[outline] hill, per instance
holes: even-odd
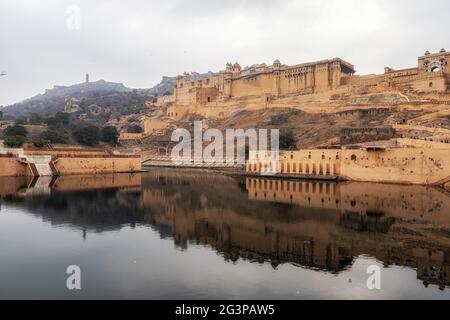
[[[128,88],[121,83],[110,82],[103,80],[76,84],[69,86],[55,86],[51,89],[47,89],[43,94],[39,94],[23,101],[3,108],[1,110],[4,116],[16,118],[24,117],[32,113],[44,115],[64,111],[68,103],[77,102],[82,109],[83,105],[87,107],[93,104],[104,108],[119,109],[126,109],[144,103],[146,99],[172,93],[176,77],[163,77],[162,81],[152,88],[144,89],[136,89]]]

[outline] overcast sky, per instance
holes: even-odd
[[[123,82],[127,87],[140,88],[150,87],[158,83],[163,75],[174,76],[186,71],[215,71],[223,69],[227,61],[238,61],[242,66],[265,62],[270,63],[277,59],[286,64],[294,64],[328,58],[340,57],[354,64],[359,74],[381,73],[386,65],[396,68],[416,66],[418,56],[428,50],[434,52],[444,47],[450,50],[450,0],[440,0],[267,0],[242,1],[234,0],[168,0],[160,1],[138,0],[75,0],[71,1],[53,0],[0,0],[0,72],[6,70],[7,76],[0,77],[0,105],[8,105],[42,92],[56,84],[68,85],[84,81],[85,73],[89,73],[92,80],[104,79],[108,81]],[[81,24],[78,30],[72,9],[75,4],[80,10]]]

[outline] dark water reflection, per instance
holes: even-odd
[[[450,195],[442,190],[417,186],[399,186],[358,183],[339,184],[236,178],[198,171],[178,171],[161,169],[142,174],[128,174],[87,177],[62,177],[55,179],[0,178],[1,209],[0,214],[0,298],[247,298],[252,299],[379,298],[450,298]],[[82,271],[82,291],[66,290],[66,268],[70,265],[79,265]],[[369,290],[366,285],[367,269],[371,264],[381,267],[381,290]]]

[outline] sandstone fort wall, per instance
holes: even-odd
[[[141,157],[109,157],[99,158],[95,157],[91,158],[79,157],[68,157],[66,158],[59,158],[54,161],[57,169],[60,175],[97,174],[126,172],[141,171]]]
[[[261,64],[243,68],[238,64],[227,64],[226,69],[203,79],[191,79],[189,74],[183,74],[177,78],[173,98],[172,107],[168,112],[168,116],[175,121],[179,120],[189,113],[197,113],[205,116],[222,117],[227,117],[233,108],[244,107],[249,110],[278,107],[321,108],[320,102],[333,106],[330,98],[334,95],[341,94],[358,94],[396,92],[406,92],[411,91],[423,94],[447,93],[450,87],[450,68],[447,64],[450,60],[450,54],[443,50],[438,53],[434,54],[427,53],[419,58],[417,67],[399,70],[385,68],[384,74],[359,76],[354,75],[355,71],[353,65],[343,60],[338,58],[290,66],[283,65],[277,60],[271,65]]]
[[[0,176],[3,177],[11,176],[15,177],[24,176],[30,176],[31,172],[28,167],[27,162],[19,159],[20,158],[14,157],[0,156]]]
[[[64,156],[52,161],[60,175],[98,174],[128,172],[140,171],[142,169],[140,156],[105,156],[101,157],[97,156]],[[33,176],[33,173],[27,160],[23,158],[4,156],[0,156],[0,176],[12,176],[16,177],[21,176]]]
[[[408,184],[420,184],[427,185],[438,184],[442,185],[450,180],[450,159],[448,155],[449,149],[444,148],[438,149],[406,148],[349,149],[343,148],[341,149],[323,150],[317,149],[281,152],[279,161],[274,161],[263,152],[251,152],[249,160],[246,164],[246,171],[250,173],[271,172],[277,172],[282,175],[312,177],[322,177],[331,179],[338,177],[354,181]]]

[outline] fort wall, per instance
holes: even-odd
[[[0,176],[10,176],[14,177],[23,176],[52,175],[69,175],[110,173],[133,172],[141,170],[141,157],[134,155],[110,155],[105,152],[95,151],[89,151],[81,152],[54,150],[53,152],[49,151],[23,151],[20,152],[26,154],[22,157],[11,155],[0,155]],[[47,159],[47,171],[38,170],[42,159]]]
[[[126,133],[122,132],[124,133],[120,133],[119,140],[124,140],[122,141],[131,140],[137,140],[141,139],[145,137],[145,133]]]
[[[410,130],[421,131],[425,131],[429,132],[433,134],[450,134],[450,129],[440,128],[432,127],[434,128],[424,126],[416,125],[409,125],[395,124],[392,126],[394,129],[403,130]]]
[[[353,65],[339,58],[289,66],[283,65],[276,59],[272,65],[261,64],[243,68],[238,63],[226,65],[226,69],[203,79],[191,79],[190,75],[185,73],[177,78],[173,98],[173,107],[167,112],[170,118],[177,121],[189,113],[218,117],[227,117],[233,108],[244,107],[249,110],[278,107],[284,107],[309,108],[303,104],[311,103],[309,107],[320,109],[322,101],[333,108],[332,96],[342,94],[358,94],[396,92],[413,92],[423,94],[447,93],[450,87],[450,68],[448,64],[450,56],[444,49],[438,53],[434,54],[427,53],[418,59],[417,67],[407,69],[397,70],[386,68],[384,74],[372,75],[354,75],[355,71]]]
[[[442,184],[446,181],[450,180],[450,160],[448,156],[448,150],[442,149],[431,149],[403,148],[392,148],[394,149],[375,150],[371,151],[363,150],[344,150],[341,165],[341,176],[350,180],[357,181],[386,182],[408,184],[421,184],[425,185],[436,184]]]
[[[11,176],[15,177],[24,176],[30,176],[32,175],[26,161],[20,158],[15,157],[11,156],[6,156],[0,155],[0,177],[4,177]]]
[[[141,169],[141,157],[131,156],[128,157],[124,156],[122,157],[94,157],[90,158],[84,157],[67,157],[59,158],[54,161],[56,167],[60,175],[100,174],[109,173],[118,173],[140,171]]]
[[[54,148],[50,149],[46,148],[33,148],[27,147],[24,151],[24,156],[43,155],[49,155],[55,157],[74,156],[72,155],[81,156],[107,156],[110,154],[106,150],[102,149],[92,149],[70,148]]]
[[[431,149],[447,149],[450,153],[450,144],[446,143],[431,141],[403,138],[396,139],[398,147],[410,147],[414,148]]]
[[[149,118],[144,121],[144,128],[145,134],[150,135],[160,130],[166,129],[168,125],[166,121],[159,119],[153,119]]]
[[[395,137],[395,129],[388,127],[383,127],[381,128],[344,128],[340,130],[340,141],[341,145],[362,143],[364,142],[385,140],[389,140]]]
[[[166,96],[162,96],[158,97],[156,102],[155,105],[159,107],[170,104],[175,102],[175,96],[173,95],[164,95]]]
[[[246,164],[246,172],[251,173],[272,172],[282,175],[306,177],[323,177],[331,180],[339,177],[347,180],[370,182],[407,184],[442,185],[450,180],[450,159],[448,155],[448,148],[443,147],[439,149],[409,148],[392,148],[340,149],[323,150],[317,149],[293,151],[284,151],[280,153],[279,161],[275,161],[263,152],[251,152],[250,157]]]

